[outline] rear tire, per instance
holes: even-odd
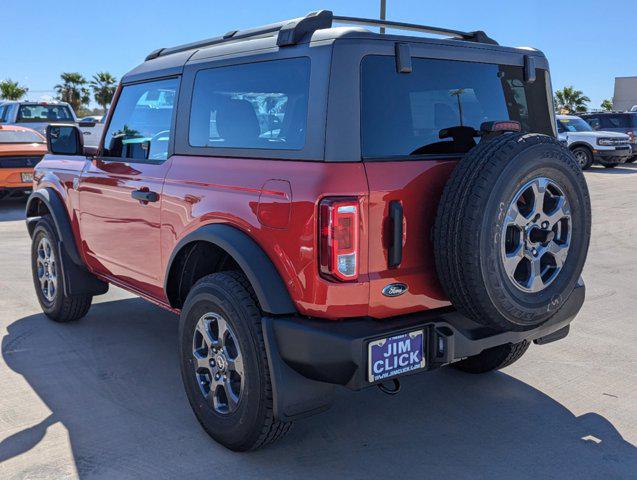
[[[275,441],[287,433],[292,424],[274,420],[273,409],[273,395],[261,323],[261,314],[252,289],[246,278],[240,272],[220,272],[202,278],[191,288],[181,313],[179,331],[180,344],[179,348],[182,378],[189,402],[198,420],[206,432],[219,443],[234,451],[255,450]]]
[[[64,284],[63,271],[59,249],[59,243],[55,227],[50,216],[46,215],[39,220],[33,232],[31,256],[32,274],[37,297],[43,311],[50,319],[60,323],[75,321],[85,316],[91,307],[92,295],[79,295],[67,296],[64,291]]]
[[[438,275],[443,288],[452,303],[461,313],[479,323],[503,330],[523,330],[535,327],[552,317],[570,296],[583,269],[590,239],[591,217],[589,194],[582,170],[569,150],[559,144],[555,138],[537,134],[504,134],[491,140],[483,140],[460,160],[446,185],[439,204],[434,230],[434,253]]]
[[[527,350],[530,344],[527,340],[516,344],[508,344],[502,345],[485,350],[479,354],[452,364],[453,367],[466,373],[479,374],[501,369],[506,367],[517,361]]]
[[[577,161],[582,169],[582,170],[586,170],[590,168],[593,163],[594,158],[592,153],[590,149],[586,147],[582,146],[578,146],[573,149],[572,152]]]

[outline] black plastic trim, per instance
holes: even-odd
[[[585,286],[581,280],[561,309],[545,323],[535,328],[522,331],[502,331],[487,327],[470,320],[451,308],[380,320],[366,319],[353,319],[340,322],[298,317],[281,317],[272,319],[267,327],[272,329],[281,359],[296,372],[311,380],[341,385],[357,391],[374,384],[367,381],[367,346],[369,341],[421,329],[425,332],[428,347],[427,356],[428,370],[478,354],[486,349],[505,344],[539,339],[538,344],[561,338],[569,331],[564,330],[580,310],[585,298]]]
[[[53,220],[58,238],[58,250],[61,256],[60,262],[62,271],[64,290],[67,295],[100,295],[108,292],[108,283],[101,281],[87,270],[78,251],[65,206],[55,191],[51,188],[45,188],[34,191],[30,196],[27,202],[26,211],[28,232],[31,237],[40,217],[34,207],[36,199],[45,204]]]
[[[229,254],[241,268],[249,280],[263,310],[268,313],[277,315],[294,314],[296,310],[289,293],[281,277],[270,259],[256,242],[246,234],[234,227],[222,224],[209,224],[201,227],[183,238],[175,247],[169,260],[165,278],[164,290],[168,292],[168,282],[175,257],[183,247],[193,242],[200,241],[209,242],[219,247]]]

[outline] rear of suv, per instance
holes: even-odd
[[[632,154],[626,162],[634,162],[637,158],[637,108],[636,111],[624,112],[593,112],[581,114],[581,116],[591,127],[594,131],[605,131],[621,133],[629,136]]]
[[[543,344],[565,337],[584,300],[583,267],[590,237],[590,204],[585,179],[572,154],[556,140],[548,65],[541,51],[501,47],[485,34],[337,16],[324,10],[302,17],[183,46],[156,50],[122,79],[106,121],[104,137],[99,148],[84,148],[77,127],[51,124],[47,134],[50,152],[35,170],[35,190],[27,204],[27,223],[32,239],[32,267],[36,294],[46,315],[59,322],[75,320],[88,313],[93,296],[104,293],[111,282],[180,315],[179,346],[182,377],[191,407],[205,431],[232,450],[256,449],[285,434],[294,420],[327,410],[338,385],[357,390],[376,385],[389,394],[400,390],[399,377],[450,365],[467,372],[480,373],[505,367],[520,358],[532,342]],[[404,28],[449,36],[444,39],[378,34],[359,26],[334,28],[333,23]]]

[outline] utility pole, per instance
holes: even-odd
[[[380,20],[386,20],[386,0],[380,0]],[[384,27],[380,27],[380,34],[384,34],[385,33],[385,29]]]

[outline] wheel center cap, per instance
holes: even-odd
[[[217,354],[215,357],[215,362],[219,370],[223,371],[226,369],[227,363],[225,356],[221,354]]]

